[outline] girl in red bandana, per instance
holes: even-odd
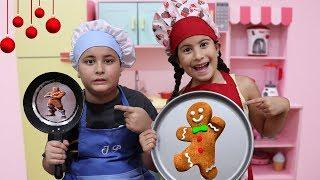
[[[241,107],[249,118],[251,123],[257,131],[264,136],[271,137],[275,136],[283,127],[289,108],[289,101],[283,97],[262,97],[254,80],[248,77],[230,74],[228,68],[221,58],[221,54],[219,42],[219,33],[208,10],[208,5],[201,1],[201,4],[196,0],[188,0],[187,2],[175,1],[166,1],[164,7],[154,15],[153,30],[157,39],[160,44],[165,46],[167,54],[169,55],[168,61],[173,65],[174,69],[175,86],[170,100],[186,92],[201,90],[206,90],[216,92],[228,97]],[[192,78],[187,86],[180,89],[181,79],[184,73],[188,74]],[[155,146],[155,143],[143,146],[143,150],[149,150]],[[251,168],[250,167],[246,179],[253,179]],[[150,130],[140,135],[149,134],[155,134],[155,132]],[[166,13],[166,16],[161,16],[161,13]],[[189,7],[188,11],[184,8]]]

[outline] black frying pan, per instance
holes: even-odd
[[[56,72],[48,72],[40,75],[33,80],[25,91],[23,102],[24,110],[27,118],[33,126],[44,133],[53,134],[55,140],[62,141],[62,134],[73,128],[78,122],[81,116],[83,107],[83,93],[81,88],[75,80],[68,75]],[[55,165],[55,177],[60,180],[63,176],[62,165]]]

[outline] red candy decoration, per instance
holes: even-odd
[[[203,138],[201,138],[203,137],[199,135],[198,137],[197,135],[197,142],[201,142]]]
[[[203,153],[204,151],[204,149],[200,147],[199,146],[198,151],[199,153]]]
[[[23,17],[17,16],[12,20],[13,25],[16,27],[21,27],[23,25],[24,21],[22,18]]]
[[[15,48],[15,43],[11,38],[7,37],[3,39],[0,44],[1,50],[5,53],[11,53]]]
[[[37,35],[37,29],[35,27],[31,26],[29,26],[26,30],[25,32],[27,37],[30,39],[32,39],[36,37]]]
[[[52,33],[56,33],[60,30],[61,26],[61,24],[59,20],[53,17],[54,18],[50,18],[46,23],[46,28],[48,32]]]
[[[44,10],[40,7],[36,9],[35,12],[35,16],[38,18],[42,18],[45,14]]]

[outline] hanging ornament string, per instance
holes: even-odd
[[[6,4],[7,9],[5,10],[7,10],[6,15],[7,15],[6,24],[6,36],[0,43],[0,47],[3,52],[7,53],[11,53],[15,48],[15,43],[12,39],[8,37],[9,31],[9,13],[8,11],[9,7],[8,3],[9,5],[9,0],[7,0],[7,6]]]
[[[14,19],[12,21],[13,25],[18,28],[22,26],[24,22],[23,18],[20,16],[19,15],[19,0],[17,0],[17,14],[15,18],[14,16]]]
[[[38,2],[38,7],[35,11],[35,16],[38,18],[42,18],[45,14],[44,10],[41,8],[41,4],[40,0]]]
[[[31,26],[33,24],[33,20],[32,9],[32,3],[33,5],[32,0],[30,0],[30,18]]]
[[[55,17],[55,2],[56,1],[52,0],[52,18],[48,19],[48,21],[46,23],[46,28],[49,33],[56,33],[60,30],[61,26],[61,25],[60,21],[56,18]]]
[[[8,12],[9,6],[8,5],[9,1],[7,0],[7,6],[6,4],[7,10],[6,14],[7,12],[6,16],[7,14],[6,18],[7,16],[6,22],[7,20],[6,28],[6,32],[7,36],[9,33],[8,26],[9,22],[8,24],[9,18],[8,19],[9,13]]]
[[[53,17],[55,13],[54,12],[54,11],[55,7],[54,9],[55,4],[54,0],[52,0],[52,13]]]
[[[30,19],[31,25],[26,29],[25,33],[28,38],[31,39],[35,38],[37,35],[37,29],[34,27],[33,27],[32,23],[33,25],[33,17],[32,0],[30,0]]]

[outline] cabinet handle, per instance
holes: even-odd
[[[141,23],[141,30],[144,31],[145,29],[145,18],[142,18]]]
[[[136,18],[134,17],[135,18],[131,18],[131,30],[134,31],[136,26]]]

